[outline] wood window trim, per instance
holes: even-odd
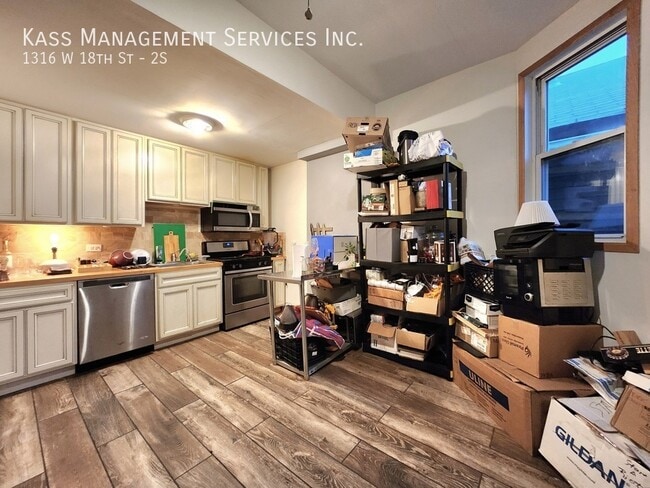
[[[626,27],[628,38],[626,90],[626,113],[625,146],[626,167],[625,198],[626,241],[621,243],[597,243],[598,249],[609,252],[639,253],[639,85],[641,20],[641,0],[624,0],[554,49],[545,56],[518,74],[518,198],[520,207],[525,200],[526,156],[526,146],[525,142],[527,135],[525,128],[526,116],[525,106],[526,102],[526,80],[529,75],[551,60],[557,57],[604,23],[623,12],[626,14]]]

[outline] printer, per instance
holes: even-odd
[[[552,223],[541,223],[497,229],[494,234],[497,248],[496,252],[498,259],[494,263],[495,288],[504,315],[521,319],[541,325],[560,324],[585,324],[592,321],[594,309],[594,287],[591,268],[591,259],[595,249],[594,232],[590,230],[562,227]]]

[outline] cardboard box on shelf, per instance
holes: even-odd
[[[498,333],[496,329],[482,328],[475,325],[470,321],[466,319],[458,312],[454,311],[452,314],[456,320],[455,335],[461,340],[471,346],[482,354],[490,358],[494,358],[498,357],[498,348],[499,344],[498,337]]]
[[[406,311],[412,312],[440,316],[444,311],[443,301],[439,298],[417,297],[409,297],[406,303]]]
[[[372,348],[395,354],[397,353],[396,335],[397,327],[392,325],[375,322],[371,322],[367,331],[371,336],[371,340],[370,344]]]
[[[499,358],[504,361],[536,377],[542,378],[567,377],[573,375],[573,368],[563,360],[575,357],[578,351],[591,350],[602,343],[602,326],[597,324],[575,325],[538,325],[522,320],[500,315],[499,320],[498,332],[499,336]]]
[[[485,410],[501,429],[505,431],[511,438],[531,455],[536,453],[540,443],[549,403],[554,396],[586,395],[594,392],[586,383],[571,378],[539,379],[525,373],[497,359],[479,359],[455,344],[453,348],[454,382],[474,401]]]
[[[342,135],[345,140],[348,147],[349,151],[353,153],[359,149],[369,145],[382,144],[383,146],[392,150],[392,145],[390,137],[389,121],[387,117],[348,117],[343,128]]]
[[[411,186],[408,181],[398,181],[399,204],[400,214],[403,215],[408,215],[413,213],[415,208],[415,196]]]
[[[400,310],[404,310],[404,295],[403,291],[372,286],[367,286],[368,303],[392,309]]]
[[[427,334],[409,330],[405,328],[399,328],[396,333],[396,341],[398,350],[397,355],[421,361],[425,359],[427,353],[433,346],[434,342],[434,338],[433,334]]]
[[[614,415],[611,421],[611,425],[634,441],[646,450],[650,451],[650,393],[644,391],[631,385],[627,385],[622,395],[618,401]]]
[[[388,181],[389,197],[389,207],[390,215],[400,215],[399,202],[399,194],[398,179]]]
[[[368,228],[366,238],[366,259],[371,260],[389,262],[400,262],[400,247],[399,240],[400,230],[397,228]]]
[[[605,439],[601,431],[561,403],[562,399],[553,399],[550,405],[539,452],[572,486],[584,488],[639,487],[650,487],[650,472],[638,462]]]

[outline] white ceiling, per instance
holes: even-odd
[[[0,98],[272,166],[295,160],[299,151],[339,137],[345,115],[369,115],[346,112],[335,101],[352,96],[364,107],[513,50],[574,4],[577,0],[375,0],[368,2],[341,0],[311,0],[312,21],[304,19],[307,0],[237,0],[193,0],[137,0],[138,4],[125,0],[0,0],[0,62],[3,67],[0,84]],[[79,29],[95,27],[99,30],[144,32],[189,30],[187,24],[232,25],[236,30],[242,18],[241,10],[232,19],[222,18],[236,11],[235,5],[269,31],[317,31],[317,46],[302,48],[312,58],[296,56],[296,48],[283,48],[267,61],[275,66],[263,68],[265,51],[223,50],[223,39],[211,46],[184,48],[91,48],[79,46]],[[225,127],[220,131],[194,137],[169,119],[177,111],[198,111],[218,119]],[[72,32],[73,46],[26,46],[22,29],[34,27],[34,32]],[[357,32],[353,38],[364,46],[328,47],[320,35],[328,28],[343,32]],[[81,65],[81,51],[92,51],[113,54],[111,65]],[[24,64],[24,51],[57,52],[57,63]],[[118,62],[118,51],[127,51],[146,60],[122,66]],[[151,64],[153,50],[167,52],[167,64]],[[61,52],[74,52],[75,63],[65,66],[59,59]]]

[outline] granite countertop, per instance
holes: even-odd
[[[210,262],[191,264],[187,264],[172,266],[166,266],[159,267],[155,266],[131,269],[112,268],[100,269],[94,271],[78,272],[75,268],[70,274],[48,275],[41,273],[9,274],[9,280],[0,282],[0,289],[14,287],[39,285],[60,283],[91,279],[109,278],[127,276],[162,273],[167,272],[196,270],[203,269],[219,268],[223,265],[219,262]]]

